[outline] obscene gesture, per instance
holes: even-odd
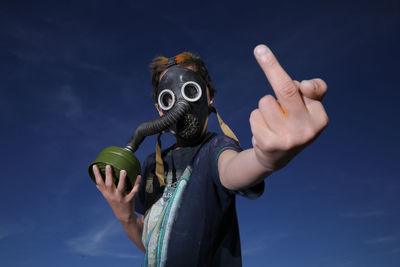
[[[258,108],[253,111],[250,116],[250,122],[251,130],[253,135],[252,142],[256,157],[260,164],[264,166],[267,171],[274,171],[279,169],[286,165],[293,157],[314,140],[318,137],[318,136],[328,124],[328,117],[321,101],[327,90],[327,84],[321,79],[315,79],[299,82],[292,79],[281,66],[269,48],[264,45],[258,45],[254,50],[255,57],[272,87],[277,99],[271,95],[266,95],[259,100]]]

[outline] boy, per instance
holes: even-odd
[[[253,147],[243,151],[229,128],[219,118],[222,131],[231,137],[206,132],[209,112],[217,110],[211,106],[215,90],[204,64],[201,59],[189,53],[183,53],[173,58],[156,58],[151,65],[152,81],[155,91],[156,107],[161,117],[183,101],[189,103],[190,109],[183,119],[170,127],[177,140],[175,145],[161,152],[160,147],[144,161],[141,174],[131,192],[125,192],[125,171],[121,172],[119,184],[116,188],[112,182],[111,166],[106,167],[105,183],[95,165],[94,170],[97,186],[110,205],[130,238],[145,253],[144,266],[241,266],[241,257],[239,235],[235,204],[235,195],[240,194],[249,198],[256,198],[262,194],[264,187],[264,179],[273,172],[283,167],[299,152],[316,138],[327,125],[328,119],[321,101],[327,89],[325,82],[320,79],[300,82],[293,81],[282,68],[271,51],[264,45],[258,45],[254,51],[255,57],[269,80],[278,100],[269,94],[260,99],[258,108],[251,113],[250,120]],[[136,207],[137,212],[144,215],[140,220],[133,211]]]

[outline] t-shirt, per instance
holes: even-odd
[[[230,149],[238,152],[242,150],[238,143],[225,135],[218,135],[214,133],[207,133],[201,144],[193,147],[186,147],[174,150],[168,148],[162,152],[165,171],[165,180],[166,186],[161,186],[155,174],[155,154],[150,155],[144,162],[142,168],[142,178],[139,190],[135,200],[135,208],[138,213],[145,214],[145,220],[143,232],[143,242],[146,249],[146,253],[143,266],[241,266],[241,253],[239,232],[235,202],[235,195],[239,194],[254,200],[264,192],[264,182],[243,191],[237,192],[227,189],[221,184],[218,171],[218,158],[223,151]]]

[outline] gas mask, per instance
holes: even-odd
[[[179,105],[183,102],[188,103],[190,107],[183,117],[169,127],[169,130],[175,133],[180,138],[189,143],[198,141],[201,137],[204,126],[210,113],[207,96],[207,87],[206,83],[199,74],[189,69],[178,66],[171,66],[161,79],[158,86],[157,103],[159,107],[166,116]]]

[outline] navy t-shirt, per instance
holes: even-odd
[[[238,143],[225,135],[219,135],[208,132],[200,145],[173,150],[170,148],[163,151],[162,155],[164,163],[166,186],[161,186],[155,174],[155,157],[154,153],[145,160],[142,167],[142,178],[139,190],[135,200],[135,208],[137,212],[152,218],[157,218],[158,223],[145,223],[152,228],[145,231],[148,236],[144,236],[145,247],[149,246],[145,257],[144,266],[151,266],[156,262],[162,266],[241,266],[241,253],[239,231],[235,203],[235,195],[239,194],[254,200],[264,192],[264,182],[244,191],[238,192],[228,190],[221,184],[218,171],[218,158],[223,151],[230,149],[238,152],[242,150]],[[161,216],[150,216],[151,210],[158,210]]]

